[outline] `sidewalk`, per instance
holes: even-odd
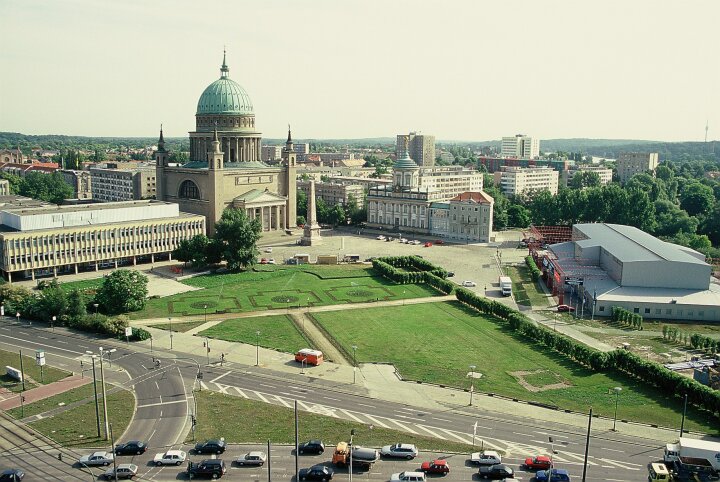
[[[84,385],[91,382],[92,378],[84,378],[80,375],[72,375],[56,382],[34,388],[26,391],[22,393],[25,399],[23,403],[28,404],[50,397]],[[0,410],[9,410],[21,406],[20,392],[11,397],[4,400],[0,401]]]

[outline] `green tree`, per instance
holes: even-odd
[[[189,239],[183,239],[178,245],[171,253],[173,258],[184,263],[190,262],[193,258],[192,253],[192,248],[191,243]]]
[[[68,307],[67,310],[67,317],[72,321],[82,320],[87,314],[87,301],[85,296],[81,290],[75,287],[67,296]]]
[[[530,225],[530,211],[522,205],[516,204],[512,204],[507,208],[508,226],[514,227],[525,228]]]
[[[578,171],[573,177],[570,187],[577,189],[581,189],[591,187],[599,187],[601,183],[600,177],[598,173],[590,171]]]
[[[222,246],[223,257],[227,263],[228,270],[236,272],[251,267],[256,263],[258,254],[257,243],[261,235],[262,227],[258,218],[250,220],[243,210],[229,208],[224,211],[222,216],[215,227],[215,238]]]
[[[347,217],[345,210],[342,205],[338,203],[331,209],[328,215],[329,221],[334,227],[340,224],[345,224]]]
[[[296,198],[296,214],[304,216],[307,212],[307,194],[301,189],[297,189]]]
[[[119,269],[106,276],[95,297],[95,302],[99,304],[101,310],[107,313],[116,314],[141,310],[145,305],[146,299],[148,292],[147,286],[148,280],[146,276],[136,270]]]
[[[715,201],[713,189],[701,183],[695,181],[685,185],[680,192],[680,205],[690,216],[695,216],[710,212],[714,205]]]
[[[191,261],[194,268],[201,268],[207,266],[208,262],[208,252],[210,244],[210,240],[205,234],[199,234],[190,239],[190,247]]]
[[[680,232],[695,233],[698,226],[698,222],[696,218],[690,216],[678,206],[670,201],[661,199],[654,202],[655,210],[655,216],[657,224],[655,228],[654,234],[658,236],[673,236]]]
[[[20,180],[18,191],[21,195],[57,204],[59,204],[65,199],[71,198],[74,193],[72,188],[59,173],[45,174],[35,172],[30,172]]]
[[[68,300],[67,293],[61,287],[57,279],[53,279],[39,294],[34,311],[36,316],[41,320],[49,322],[54,315],[59,320],[65,315],[68,309]]]

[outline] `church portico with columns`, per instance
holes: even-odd
[[[256,130],[254,110],[249,96],[241,86],[229,78],[229,70],[224,57],[220,77],[204,90],[198,102],[195,131],[189,132],[190,146],[190,160],[182,165],[170,164],[163,137],[162,128],[156,155],[157,199],[179,203],[181,211],[206,215],[207,231],[211,235],[224,210],[229,208],[244,209],[250,218],[260,219],[263,231],[288,229],[296,225],[296,156],[289,128],[287,141],[282,154],[283,163],[271,167],[261,162],[261,133]]]

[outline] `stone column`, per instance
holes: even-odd
[[[239,141],[237,137],[235,139],[235,150],[234,148],[235,154],[235,162],[239,162],[240,161],[239,146]]]
[[[79,270],[78,265],[76,262],[74,265],[75,274],[78,274]]]

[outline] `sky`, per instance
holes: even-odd
[[[592,138],[703,141],[708,122],[708,139],[720,139],[720,64],[718,60],[720,4],[717,0],[671,1],[643,0],[268,0],[257,1],[179,0],[0,0],[0,131],[91,136],[156,136],[162,122],[166,137],[185,137],[194,127],[197,102],[204,88],[219,77],[224,47],[231,78],[245,88],[253,102],[257,126],[265,138],[284,138],[289,122],[297,139],[390,137],[412,131],[433,135],[439,140],[483,141],[522,133],[542,138]]]

